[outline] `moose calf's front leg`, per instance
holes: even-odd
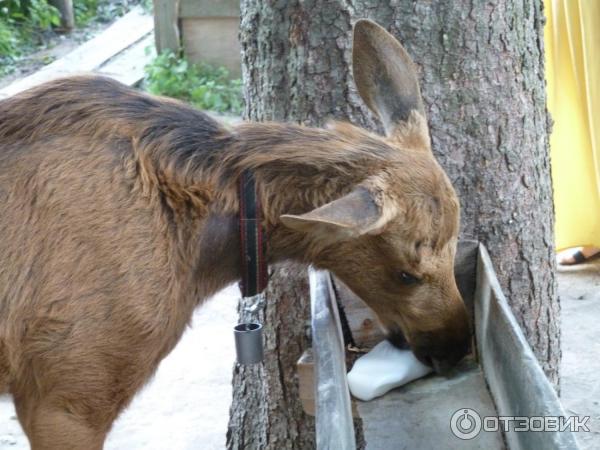
[[[101,450],[106,436],[106,431],[96,428],[85,419],[69,411],[60,405],[59,401],[48,398],[31,398],[25,399],[16,397],[15,402],[18,415],[21,422],[30,441],[32,450]]]
[[[66,338],[62,343],[52,340],[54,344],[42,354],[34,353],[29,363],[23,367],[18,383],[13,388],[13,395],[19,419],[31,443],[32,450],[100,450],[115,418],[130,401],[135,393],[148,378],[156,365],[152,357],[148,362],[141,352],[125,355],[125,349],[133,345],[114,329],[104,334],[127,344],[119,352],[119,346],[107,339],[96,336],[83,336],[79,339]]]

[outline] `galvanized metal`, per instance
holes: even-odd
[[[315,385],[316,411],[315,415],[317,450],[355,450],[356,446],[351,408],[351,401],[346,378],[345,351],[339,318],[330,276],[328,272],[315,270],[310,267],[309,272],[311,303],[311,323],[315,364]]]
[[[514,424],[502,439],[501,434],[482,431],[471,439],[463,441],[451,433],[450,418],[467,408],[474,408],[481,418],[498,416],[521,417],[560,417],[565,413],[555,392],[545,376],[515,319],[499,284],[488,254],[484,247],[472,241],[463,241],[459,244],[455,272],[458,286],[468,307],[473,310],[476,351],[475,359],[466,360],[450,377],[431,376],[410,384],[371,402],[357,402],[356,409],[362,420],[366,449],[396,448],[501,449],[505,446],[511,450],[578,450],[574,433],[567,431],[524,432],[514,430]],[[344,350],[335,297],[329,273],[310,271],[313,337],[313,349],[316,361],[316,408],[318,449],[354,449],[354,430],[346,377]]]
[[[484,246],[480,245],[478,254],[475,311],[476,335],[478,355],[499,415],[514,417],[553,417],[566,416],[556,393],[545,376],[513,314],[500,286],[487,251]],[[554,450],[575,450],[579,448],[573,433],[567,430],[560,432],[528,432],[510,431],[504,434],[509,450],[529,450],[533,449]]]
[[[263,351],[262,324],[256,323],[242,323],[234,327],[235,345],[238,364],[246,365],[259,363],[263,361]]]

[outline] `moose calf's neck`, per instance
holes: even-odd
[[[229,273],[228,279],[239,279],[239,240],[237,223],[239,206],[235,181],[243,170],[249,169],[254,173],[262,205],[269,241],[268,257],[270,262],[291,259],[314,263],[314,256],[319,250],[318,245],[308,239],[306,235],[289,229],[281,224],[280,216],[286,214],[302,214],[342,196],[369,177],[381,171],[389,161],[397,155],[398,149],[391,149],[381,138],[346,123],[335,123],[328,129],[319,129],[288,124],[260,123],[248,123],[235,127],[230,144],[223,151],[223,156],[215,167],[209,170],[215,183],[224,189],[217,188],[213,212],[205,225],[207,233],[201,241],[206,249],[227,233],[227,241],[235,244],[220,246],[227,254],[225,267]],[[215,251],[202,252],[206,263],[214,259]]]

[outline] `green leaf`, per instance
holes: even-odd
[[[243,106],[242,89],[242,83],[240,79],[230,80],[228,70],[222,67],[213,67],[205,63],[193,64],[169,51],[165,51],[154,58],[152,62],[145,67],[145,77],[144,84],[147,90],[156,94],[169,96],[191,102],[195,106],[204,109],[211,109],[221,112],[229,111],[237,113],[241,112]]]

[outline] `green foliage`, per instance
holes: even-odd
[[[152,93],[182,99],[202,109],[222,112],[241,113],[243,104],[241,79],[230,80],[228,72],[224,67],[215,68],[207,64],[190,64],[185,59],[177,57],[172,51],[166,51],[156,57],[145,69],[145,85],[147,90]]]
[[[73,5],[74,12],[76,24],[79,26],[83,26],[92,20],[96,15],[98,7],[98,0],[74,0]]]
[[[147,0],[74,0],[73,4],[76,22],[78,26],[83,26],[93,20],[103,23],[110,22],[115,18],[124,15],[133,5],[141,3],[145,9]]]
[[[140,0],[140,3],[145,12],[151,14],[153,11],[153,0]]]
[[[48,4],[47,0],[0,0],[0,76],[13,70],[15,60],[28,50],[43,41],[43,34],[49,30],[51,26],[60,24],[60,14],[56,8]]]
[[[52,25],[58,25],[60,22],[60,15],[58,10],[54,7],[48,4],[47,0],[0,0],[0,20],[6,25],[28,27],[35,30],[46,30]]]
[[[14,70],[17,61],[26,54],[34,51],[41,46],[47,46],[52,27],[60,24],[60,12],[54,7],[48,4],[48,0],[0,0],[0,77]],[[141,3],[145,9],[150,8],[151,0],[73,0],[74,11],[77,25],[81,27],[92,21],[103,22],[110,22],[115,18],[124,14],[133,6]]]
[[[13,31],[7,22],[0,20],[0,55],[4,57],[15,53],[17,43],[17,39]]]
[[[27,6],[27,19],[25,20],[25,24],[35,30],[48,30],[52,25],[56,26],[60,24],[60,13],[55,7],[48,4],[46,0],[27,0],[29,1],[22,0],[22,4]]]

